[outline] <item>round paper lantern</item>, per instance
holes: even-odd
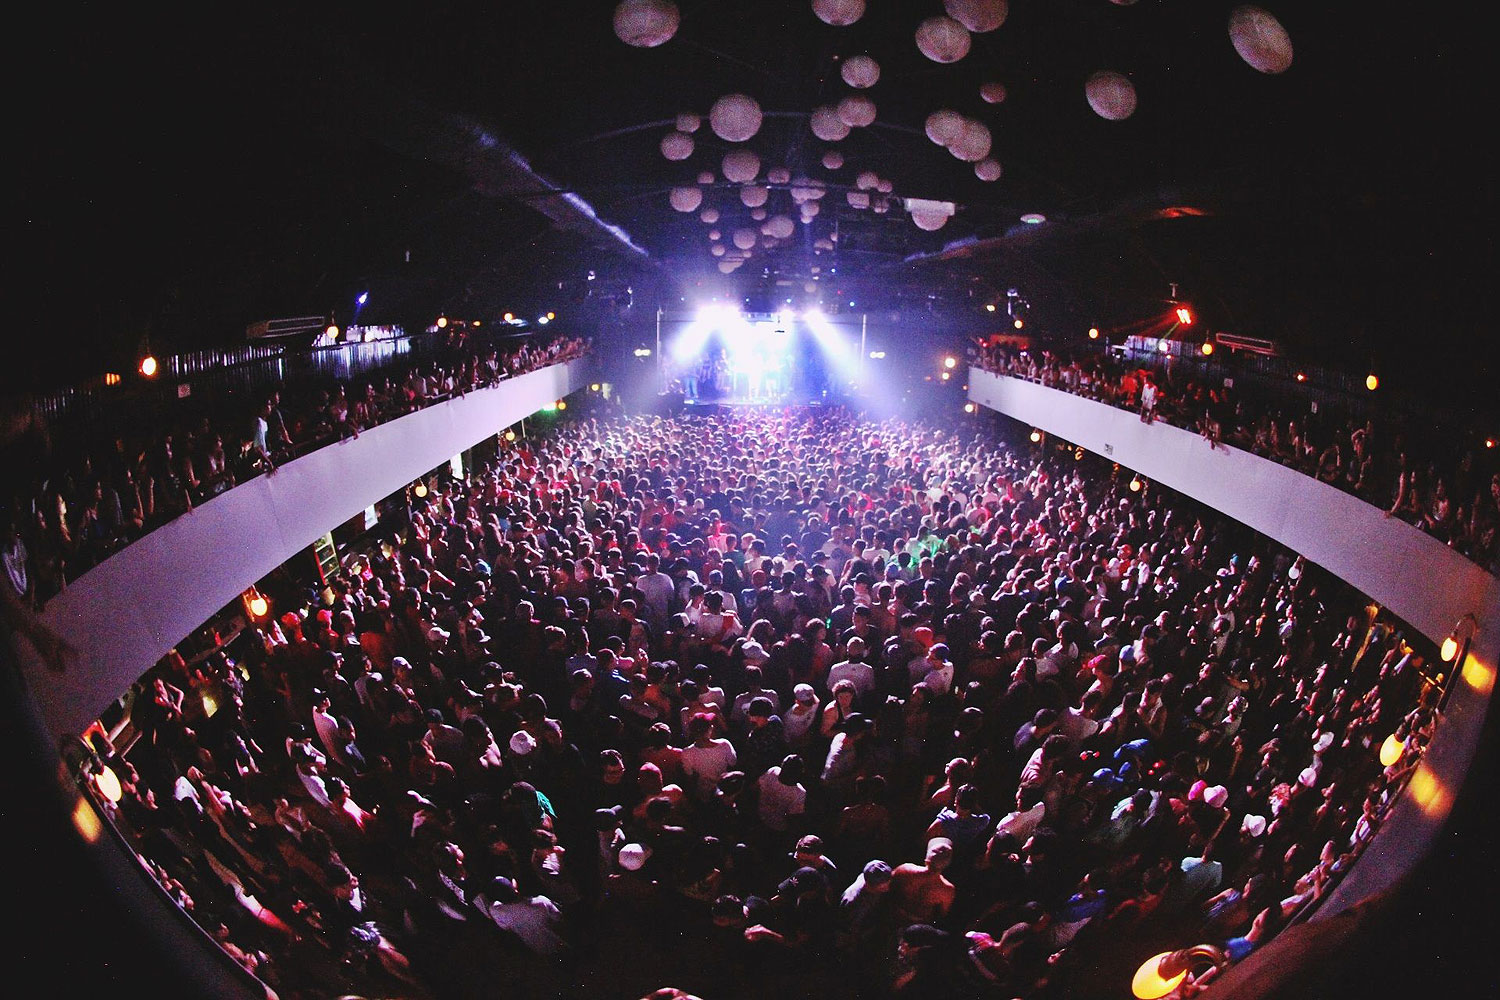
[[[1002,167],[998,161],[990,158],[986,158],[975,164],[974,172],[981,181],[992,182],[996,181],[1002,176]]]
[[[724,179],[737,183],[747,183],[754,180],[759,171],[761,163],[759,156],[751,150],[740,149],[732,151],[724,156],[721,167]]]
[[[795,232],[795,224],[791,218],[785,215],[777,215],[768,220],[765,225],[764,230],[767,234],[779,239],[789,238]]]
[[[665,158],[672,161],[680,161],[689,158],[693,153],[695,146],[694,140],[688,135],[679,131],[673,131],[664,136],[660,144],[660,150]]]
[[[766,203],[769,193],[766,187],[755,185],[746,185],[741,187],[740,192],[741,201],[747,207],[754,208],[762,206]]]
[[[805,219],[815,218],[820,213],[820,204],[814,200],[801,203],[800,208],[801,212]]]
[[[867,127],[876,120],[876,106],[873,100],[864,95],[851,95],[842,99],[837,106],[836,113],[838,118],[843,124],[853,127]]]
[[[961,60],[969,51],[971,40],[969,32],[962,24],[950,17],[940,15],[926,19],[916,28],[915,37],[917,46],[924,56],[938,63],[951,63]]]
[[[925,231],[935,231],[942,228],[948,220],[949,216],[940,212],[917,210],[911,213],[912,222],[919,228]]]
[[[701,116],[695,113],[685,112],[677,114],[676,121],[676,129],[681,132],[686,133],[695,133],[701,126]]]
[[[721,273],[728,274],[733,272],[740,266],[742,262],[737,260],[732,261],[728,260],[718,262],[718,268]]]
[[[747,95],[735,93],[722,96],[711,108],[709,118],[711,129],[723,140],[733,142],[743,142],[754,136],[760,129],[762,122],[762,111],[757,102]]]
[[[970,32],[983,33],[995,30],[1003,24],[1008,14],[1008,0],[943,0],[946,13]]]
[[[864,14],[866,5],[864,0],[812,0],[811,7],[816,16],[825,23],[835,26],[846,26],[856,23]]]
[[[1289,68],[1293,60],[1293,49],[1288,33],[1273,15],[1261,8],[1251,5],[1240,5],[1231,12],[1228,24],[1229,35],[1236,52],[1251,67],[1265,74],[1279,74]]]
[[[996,81],[992,81],[981,84],[980,96],[986,103],[995,104],[1003,102],[1007,95],[1007,89],[1003,83]]]
[[[849,135],[851,128],[839,118],[836,108],[825,105],[814,109],[810,117],[810,125],[813,132],[819,139],[828,142],[840,141]]]
[[[680,13],[676,4],[667,0],[623,0],[615,9],[613,19],[615,34],[626,44],[636,47],[655,47],[663,44],[674,36],[680,24]]]
[[[830,250],[834,249],[834,244],[829,240],[825,238],[820,238],[813,243],[816,250]]]
[[[708,238],[712,241],[717,241],[721,239],[721,232],[717,229],[711,229],[708,233]]]
[[[863,191],[877,188],[879,184],[879,176],[873,171],[866,171],[860,173],[856,179],[856,187]]]
[[[834,150],[828,150],[823,154],[822,161],[823,166],[830,170],[836,170],[841,168],[844,163],[844,158],[841,152]]]
[[[791,193],[794,201],[803,202],[822,198],[827,191],[821,183],[804,177],[798,177],[792,184]]]
[[[862,89],[874,86],[878,81],[880,74],[880,65],[868,54],[859,54],[850,57],[844,61],[841,67],[841,75],[844,81],[853,88]]]
[[[1097,114],[1108,120],[1123,120],[1129,118],[1135,110],[1137,101],[1135,88],[1128,78],[1115,71],[1102,70],[1094,73],[1087,80],[1085,89],[1088,103]]]
[[[710,171],[701,171],[697,178],[697,183],[701,185],[710,185],[715,183],[715,175]]]
[[[767,181],[772,184],[783,185],[790,182],[791,175],[789,170],[784,167],[775,167],[767,171]]]
[[[754,229],[746,227],[735,230],[732,239],[735,246],[743,250],[751,249],[755,244],[757,240],[757,235]]]
[[[696,187],[674,187],[671,191],[669,198],[671,205],[675,210],[685,213],[696,211],[702,203],[703,197],[702,191]]]
[[[716,243],[710,247],[710,252],[712,256],[721,257],[725,255],[726,251],[724,246],[720,243]]]
[[[936,144],[946,146],[956,138],[965,121],[964,117],[954,110],[942,109],[928,116],[925,125],[926,135]]]
[[[704,209],[700,214],[700,220],[706,224],[712,224],[718,221],[719,217],[719,211],[715,208],[710,207]]]
[[[955,157],[966,162],[977,162],[988,156],[992,143],[992,137],[988,128],[978,121],[967,119],[963,122],[958,134],[950,143],[948,147]]]
[[[750,213],[750,217],[755,221],[763,221],[767,218],[768,212],[764,207],[756,207]]]
[[[850,191],[846,192],[846,200],[850,206],[857,209],[867,209],[870,205],[870,195],[865,191]]]
[[[888,179],[881,179],[877,185],[877,190],[882,193],[887,194],[891,193],[893,190],[893,182]]]

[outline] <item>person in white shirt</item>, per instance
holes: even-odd
[[[719,779],[736,765],[737,755],[730,740],[712,737],[712,722],[708,716],[701,714],[690,718],[687,725],[688,735],[694,740],[693,744],[683,749],[681,760],[684,773],[689,780],[693,795],[700,802],[711,801]]]
[[[804,814],[807,792],[801,781],[805,766],[803,760],[795,755],[788,755],[781,763],[768,769],[757,780],[759,793],[758,800],[758,814],[761,822],[766,828],[779,833],[785,833]]]
[[[553,901],[542,895],[522,897],[511,879],[500,876],[491,880],[490,884],[474,897],[474,906],[487,916],[502,930],[514,934],[530,951],[545,955],[554,955],[566,948],[566,942],[558,932],[563,922],[560,910]]]

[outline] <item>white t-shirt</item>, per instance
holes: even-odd
[[[691,745],[682,750],[681,761],[684,772],[691,781],[695,796],[702,801],[711,798],[719,779],[733,767],[738,758],[731,743],[725,739],[711,739],[707,746]]]

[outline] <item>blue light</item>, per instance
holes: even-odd
[[[367,301],[369,296],[369,292],[363,292],[356,298],[356,304],[359,306],[363,306]]]

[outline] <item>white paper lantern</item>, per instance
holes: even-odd
[[[873,171],[866,170],[858,174],[856,181],[856,188],[862,191],[865,191],[877,188],[880,180],[877,174]]]
[[[680,161],[689,158],[693,153],[695,146],[694,140],[688,135],[679,131],[673,131],[663,137],[660,144],[660,150],[665,158],[672,161]]]
[[[999,162],[991,158],[986,158],[975,164],[974,172],[980,180],[987,182],[997,181],[1002,176],[1002,168]]]
[[[842,153],[837,150],[828,150],[823,154],[822,161],[823,166],[830,170],[836,170],[842,168],[844,161]]]
[[[1288,69],[1293,61],[1292,43],[1285,29],[1273,15],[1261,8],[1251,5],[1240,5],[1231,12],[1228,24],[1229,35],[1237,54],[1251,67],[1265,74],[1279,74]]]
[[[726,180],[737,183],[747,183],[755,179],[759,171],[761,164],[759,156],[751,150],[739,149],[727,153],[722,160],[721,169]]]
[[[775,167],[767,171],[767,181],[772,184],[780,185],[789,184],[791,176],[790,171],[784,167]]]
[[[836,110],[837,117],[843,124],[853,127],[867,127],[875,121],[877,112],[876,106],[873,100],[862,94],[846,96],[839,103]]]
[[[1129,118],[1136,109],[1137,99],[1134,86],[1128,78],[1115,71],[1102,70],[1094,73],[1087,80],[1085,90],[1088,103],[1097,114],[1108,120],[1123,120]]]
[[[787,239],[795,232],[795,224],[791,218],[785,215],[776,215],[767,221],[765,225],[765,231],[770,235],[778,239]]]
[[[938,63],[952,63],[961,60],[969,51],[971,40],[969,32],[958,21],[946,16],[937,16],[923,20],[916,30],[915,37],[917,46],[924,56]]]
[[[613,19],[615,34],[626,44],[636,47],[655,47],[663,44],[674,36],[680,24],[680,13],[676,4],[667,0],[623,0],[615,9]]]
[[[995,30],[1002,25],[1008,14],[1008,0],[943,0],[946,13],[970,32],[983,33]]]
[[[800,210],[805,219],[811,219],[816,217],[820,211],[820,206],[818,202],[814,201],[807,201],[800,204]]]
[[[995,104],[1001,103],[1006,99],[1007,89],[1003,83],[996,81],[992,81],[981,84],[980,96],[986,103]]]
[[[721,232],[717,229],[711,229],[708,233],[708,238],[712,241],[717,241],[721,239]]]
[[[756,221],[763,221],[767,218],[768,212],[764,207],[756,207],[750,213],[750,217]]]
[[[687,213],[696,211],[702,203],[703,197],[701,189],[694,187],[674,187],[671,191],[669,198],[672,207],[679,212]]]
[[[840,120],[836,109],[832,106],[824,105],[814,109],[810,117],[810,125],[813,132],[818,138],[826,142],[836,142],[848,137],[852,127]]]
[[[677,115],[676,120],[676,130],[685,133],[695,133],[701,126],[702,120],[699,114],[688,112],[682,112]]]
[[[743,250],[747,250],[753,247],[757,240],[757,235],[756,230],[746,227],[735,230],[732,239],[735,246]]]
[[[741,201],[746,207],[755,208],[764,205],[768,198],[769,192],[766,187],[755,185],[746,185],[741,187],[740,192]]]
[[[893,190],[893,182],[888,179],[881,179],[877,185],[877,190],[884,194],[890,194]]]
[[[988,128],[978,121],[967,119],[963,123],[958,134],[948,147],[955,157],[966,162],[977,162],[988,156],[992,143],[992,137]]]
[[[853,88],[862,89],[874,86],[878,81],[880,74],[880,67],[876,60],[866,54],[858,54],[844,60],[841,69],[841,75],[844,81]]]
[[[718,262],[718,268],[721,273],[727,274],[732,273],[740,266],[742,262],[737,260],[732,261],[728,260]]]
[[[725,255],[726,251],[724,246],[720,243],[716,243],[710,247],[710,252],[712,256],[721,257]]]
[[[911,219],[916,226],[925,231],[935,231],[941,229],[948,222],[949,215],[940,212],[917,210],[911,213]]]
[[[941,109],[928,116],[925,125],[925,131],[930,140],[941,146],[946,146],[956,138],[963,126],[965,118],[957,112],[949,109]]]
[[[760,129],[763,117],[759,104],[747,95],[736,93],[723,96],[711,108],[709,118],[711,128],[722,140],[733,142],[743,142],[754,136]]]
[[[846,26],[856,23],[864,14],[866,5],[864,0],[812,0],[811,7],[816,16],[825,23],[835,26]]]
[[[847,201],[850,206],[857,209],[865,209],[869,207],[870,203],[870,195],[865,191],[849,191],[845,193]]]
[[[815,239],[814,246],[816,250],[825,250],[830,251],[834,248],[834,244],[829,240],[825,238]]]
[[[719,211],[715,208],[710,207],[704,209],[700,214],[700,220],[706,224],[712,224],[718,221],[720,216]]]
[[[803,177],[799,177],[792,182],[791,194],[794,201],[799,203],[822,198],[826,192],[826,187],[820,182]]]

